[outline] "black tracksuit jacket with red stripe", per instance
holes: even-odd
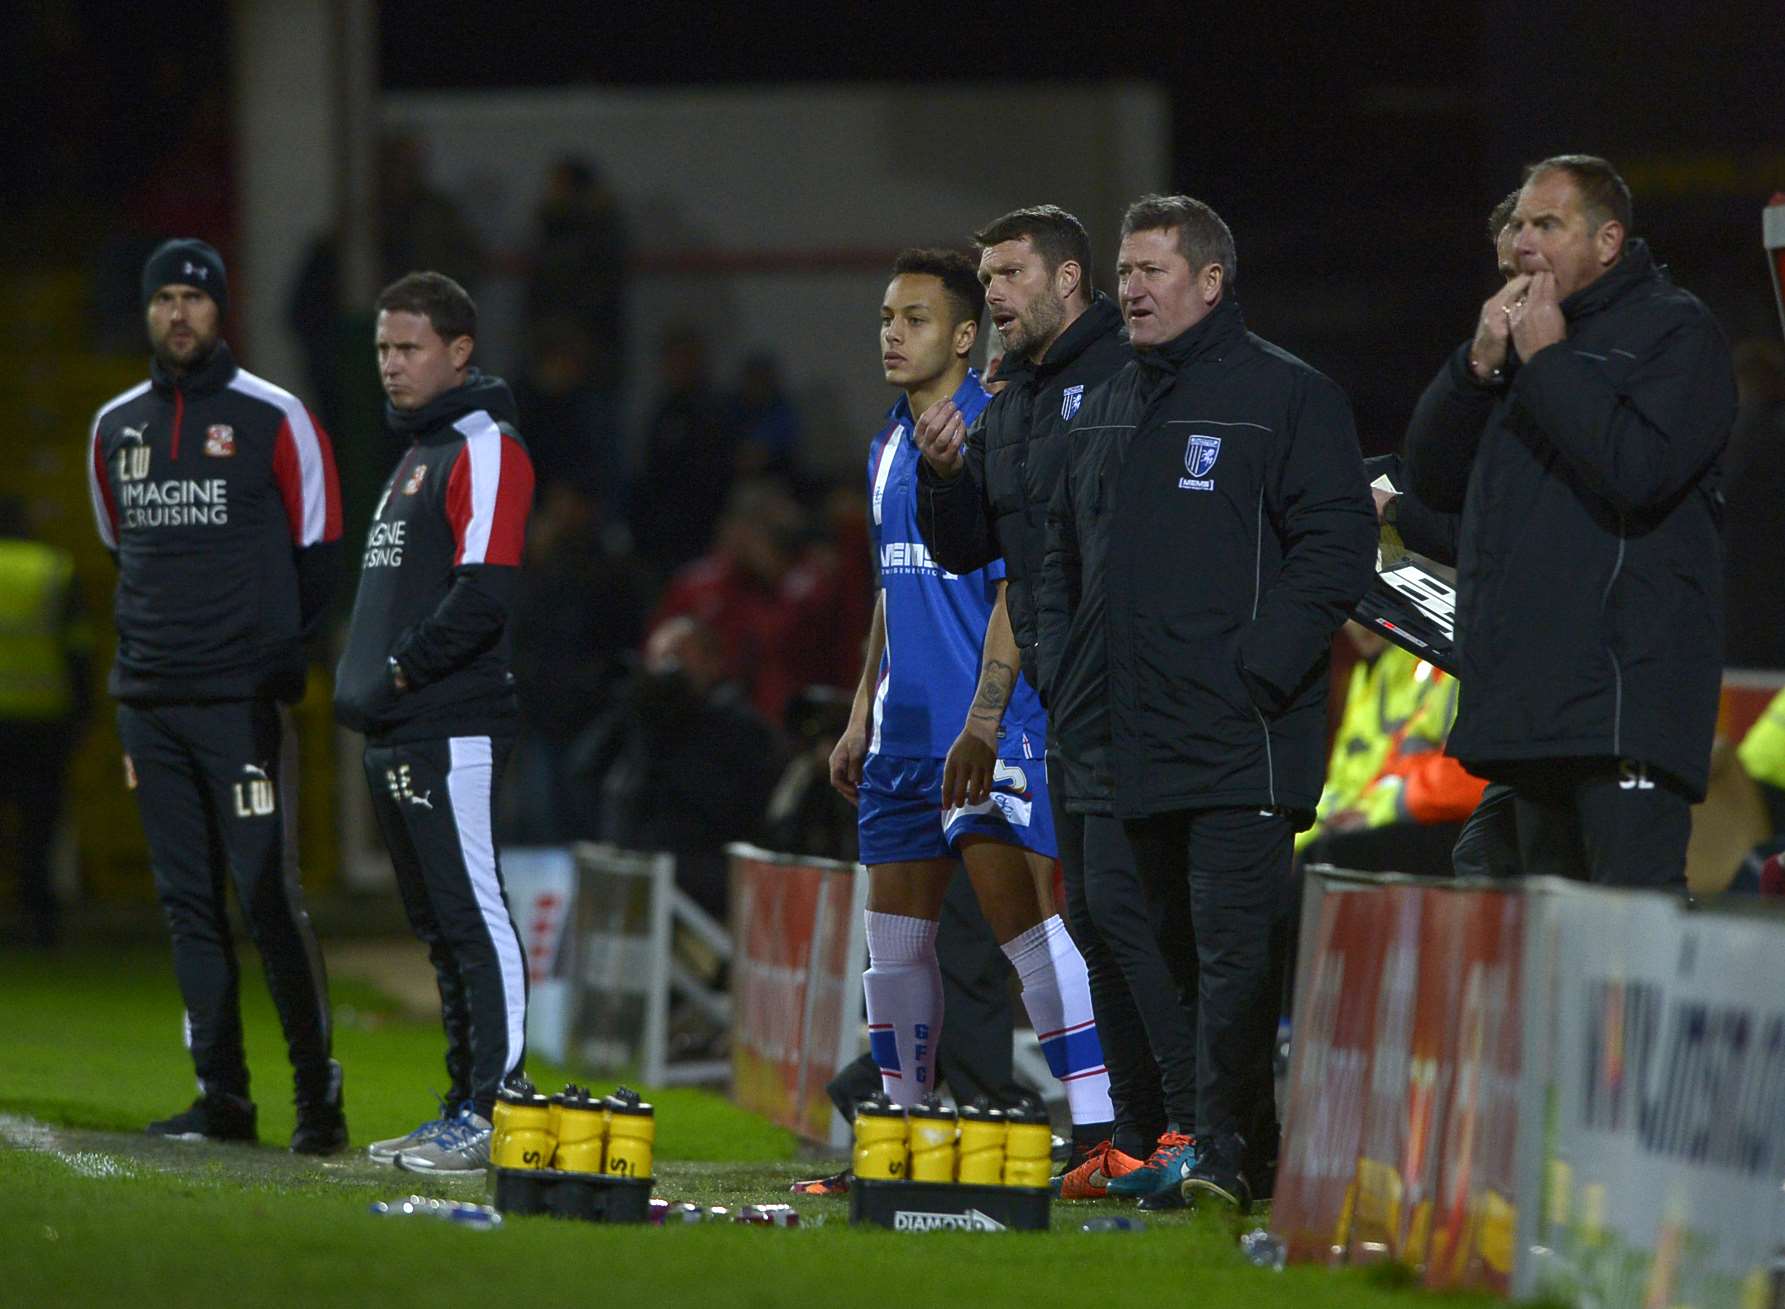
[[[99,535],[120,565],[114,606],[119,643],[108,686],[117,699],[133,703],[211,702],[272,696],[290,702],[301,698],[305,681],[303,641],[326,612],[339,571],[341,518],[339,490],[329,438],[298,398],[241,368],[221,341],[203,365],[179,379],[153,364],[150,379],[102,404],[93,421],[88,458],[89,489]]]
[[[515,406],[506,382],[472,370],[465,383],[415,411],[385,410],[388,426],[411,442],[383,489],[367,538],[346,645],[336,672],[335,703],[337,719],[379,744],[470,735],[512,738],[518,723],[508,624],[534,488],[532,464],[515,427]],[[409,690],[396,689],[393,662],[402,668]]]

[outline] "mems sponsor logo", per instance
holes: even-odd
[[[943,571],[936,563],[925,545],[921,542],[896,541],[883,543],[880,549],[880,567],[883,575],[892,573],[937,575],[953,581],[958,575]]]

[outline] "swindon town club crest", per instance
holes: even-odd
[[[428,466],[424,463],[415,466],[403,488],[403,495],[412,496],[417,493],[424,480]]]
[[[232,457],[236,452],[235,436],[231,425],[212,425],[207,428],[204,445],[205,455],[213,457]]]

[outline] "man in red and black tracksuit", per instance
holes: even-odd
[[[326,611],[339,567],[340,501],[331,445],[304,405],[289,392],[238,367],[218,333],[227,301],[226,271],[215,249],[200,240],[167,241],[150,256],[141,279],[154,358],[150,379],[102,405],[90,433],[89,484],[99,533],[120,567],[115,609],[119,641],[109,687],[117,701],[127,783],[138,794],[159,899],[167,920],[201,1094],[188,1111],[148,1125],[150,1133],[187,1139],[256,1140],[239,1010],[237,959],[227,918],[225,883],[233,880],[244,919],[261,953],[294,1068],[298,1122],[291,1148],[304,1153],[331,1153],[347,1145],[339,1066],[330,1058],[331,1028],[325,973],[299,890],[296,854],[296,742],[287,706],[302,698],[306,673],[303,643]]]
[[[367,736],[364,766],[410,924],[428,947],[441,994],[451,1084],[442,1117],[369,1148],[374,1158],[416,1171],[471,1172],[486,1166],[493,1103],[502,1081],[523,1067],[527,992],[524,951],[506,905],[492,832],[494,791],[518,729],[509,622],[534,484],[532,465],[514,426],[515,409],[508,385],[469,366],[476,332],[476,308],[459,284],[437,273],[411,273],[385,290],[378,301],[377,348],[389,427],[409,443],[379,498],[367,539],[347,644],[337,672],[336,709],[341,722]]]

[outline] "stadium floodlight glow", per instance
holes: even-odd
[[[1782,331],[1785,331],[1785,192],[1775,193],[1763,213],[1763,240],[1767,253],[1776,305],[1780,313]]]

